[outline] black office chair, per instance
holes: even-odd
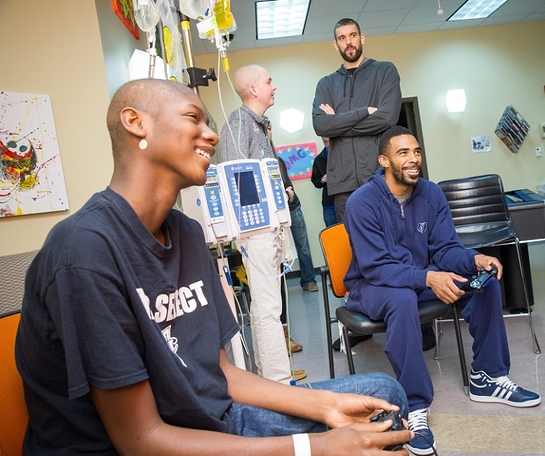
[[[331,325],[339,320],[343,325],[343,337],[346,347],[347,360],[350,374],[355,374],[353,358],[349,340],[349,333],[360,335],[382,333],[386,332],[386,323],[382,320],[373,320],[363,313],[350,311],[345,306],[337,307],[336,312],[336,318],[331,317],[328,288],[330,283],[334,295],[339,298],[344,297],[348,290],[344,284],[344,278],[350,264],[352,253],[348,235],[342,222],[324,229],[320,234],[319,238],[326,264],[320,268],[326,323],[326,330],[329,361],[330,377],[335,378],[332,342]],[[456,306],[448,305],[438,300],[419,303],[419,315],[421,323],[429,322],[453,312],[454,316],[455,328],[464,388],[467,393],[469,387],[467,370],[458,315]]]
[[[519,240],[513,225],[505,198],[503,184],[500,175],[491,174],[466,178],[442,181],[438,183],[445,195],[450,207],[456,230],[464,246],[475,249],[497,246],[510,243],[515,243],[522,282],[533,342],[534,352],[538,354],[542,353],[536,336],[532,318],[530,297],[526,273]]]

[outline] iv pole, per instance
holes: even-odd
[[[234,295],[228,262],[228,260],[225,256],[223,242],[218,242],[217,247],[217,251],[218,257],[217,262],[220,280],[225,294],[236,320],[238,315],[234,299]],[[199,70],[194,65],[191,36],[190,31],[190,18],[182,13],[181,16],[181,22],[182,36],[187,68],[190,75],[190,79],[194,79],[195,72],[190,70]],[[242,328],[231,340],[231,346],[234,362],[237,367],[247,370],[243,346]],[[198,82],[191,80],[190,86],[199,96]],[[215,80],[215,76],[211,79],[207,75],[203,75],[206,78]],[[205,84],[208,85],[207,79]]]

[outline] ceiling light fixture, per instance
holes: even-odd
[[[437,14],[440,16],[444,14],[444,12],[441,6],[440,1],[441,0],[438,0],[438,7]]]
[[[466,20],[484,18],[488,17],[508,0],[467,0],[457,11],[447,19],[447,21]]]
[[[302,35],[306,24],[310,4],[310,0],[275,0],[271,1],[259,1],[255,2],[255,9],[257,29],[257,40],[293,36]]]

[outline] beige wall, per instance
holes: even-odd
[[[121,65],[126,42],[137,42],[112,12],[110,0],[88,0],[49,0],[45,1],[23,0],[1,0],[0,5],[0,25],[5,44],[0,48],[0,59],[3,63],[0,75],[0,90],[12,92],[44,94],[50,95],[69,201],[70,211],[0,219],[0,256],[39,248],[52,226],[81,207],[93,193],[102,189],[108,184],[112,169],[111,148],[105,124],[105,115],[109,100],[109,78],[112,86],[119,85],[127,79],[125,62]],[[109,58],[108,73],[105,66],[105,51],[102,47],[97,8],[108,25],[104,35]],[[120,51],[110,43],[116,42]]]
[[[403,95],[418,97],[421,111],[430,178],[436,180],[473,174],[496,172],[502,175],[508,189],[526,187],[534,189],[536,183],[545,181],[544,158],[535,158],[535,147],[544,145],[537,132],[537,125],[545,120],[545,67],[540,44],[545,42],[544,22],[368,38],[364,52],[375,59],[395,61],[401,74]],[[110,0],[62,0],[38,2],[31,0],[1,0],[0,5],[0,26],[8,42],[0,51],[3,63],[0,79],[0,90],[15,92],[48,94],[51,98],[71,211],[0,219],[0,254],[9,254],[39,248],[53,225],[82,206],[91,194],[104,188],[109,181],[112,168],[111,151],[104,120],[110,94],[126,79],[125,68],[134,47],[143,48],[112,13]],[[278,88],[276,103],[267,113],[275,125],[274,138],[277,145],[314,141],[321,147],[320,139],[315,136],[309,117],[315,86],[320,77],[336,69],[340,64],[340,58],[329,42],[228,53],[232,71],[247,63],[260,63],[268,68]],[[531,124],[530,134],[518,155],[512,154],[496,139],[493,129],[507,104],[513,104]],[[303,204],[316,266],[323,263],[316,236],[323,227],[319,193],[307,179],[294,183]],[[239,105],[224,73],[215,69],[221,81],[199,91],[220,129],[223,123],[218,91],[221,86],[224,109],[228,113]],[[292,106],[307,114],[304,129],[296,134],[287,134],[278,127],[279,111]],[[467,89],[468,105],[465,113],[448,115],[443,104],[447,89],[460,87]],[[473,155],[470,149],[470,136],[491,135],[493,148],[491,153]],[[204,68],[217,67],[217,55],[196,56],[196,65]]]
[[[395,62],[401,76],[403,97],[418,97],[430,178],[434,181],[495,172],[502,176],[506,189],[529,188],[535,191],[535,183],[545,182],[545,157],[536,158],[535,147],[545,145],[538,134],[538,125],[545,120],[545,64],[541,43],[545,43],[545,22],[540,22],[400,35],[368,37],[364,51],[371,58]],[[324,75],[336,70],[342,61],[330,42],[228,52],[232,74],[241,66],[251,63],[261,64],[268,69],[277,88],[276,103],[266,112],[274,125],[274,141],[277,146],[303,142],[316,141],[320,151],[322,144],[313,131],[310,115],[316,82]],[[294,185],[301,199],[309,233],[315,267],[324,263],[317,240],[319,231],[324,227],[321,215],[320,192],[307,180],[297,180]],[[531,125],[530,132],[518,154],[511,153],[494,134],[494,130],[506,106],[512,104]],[[204,68],[215,67],[219,77],[224,108],[227,114],[239,105],[225,74],[217,69],[217,55],[196,57],[196,65]],[[278,128],[280,110],[293,107],[305,113],[304,129],[292,135]],[[201,89],[201,95],[219,127],[223,125],[224,119],[220,105],[217,84]],[[468,101],[465,113],[450,113],[446,111],[445,98],[448,89],[465,88]],[[476,154],[471,153],[471,136],[490,135],[492,142],[492,152]]]

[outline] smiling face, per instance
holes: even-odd
[[[155,166],[164,171],[177,173],[182,179],[183,188],[195,185],[203,185],[206,180],[206,172],[210,163],[210,159],[215,153],[214,145],[220,140],[217,135],[208,125],[209,120],[203,104],[199,97],[190,90],[176,91],[175,96],[165,97],[161,100],[161,109],[151,120],[150,133],[146,136],[149,146],[151,166]]]
[[[338,27],[335,31],[335,37],[334,46],[339,52],[345,63],[345,67],[349,68],[357,66],[363,58],[363,47],[365,40],[365,35],[359,32],[357,27],[353,24],[349,24]]]
[[[383,155],[379,155],[379,161],[381,165],[385,170],[385,178],[388,185],[394,196],[402,196],[406,194],[417,184],[420,173],[422,160],[421,153],[421,149],[415,137],[411,135],[404,134],[404,135],[395,136],[390,139],[387,153]]]

